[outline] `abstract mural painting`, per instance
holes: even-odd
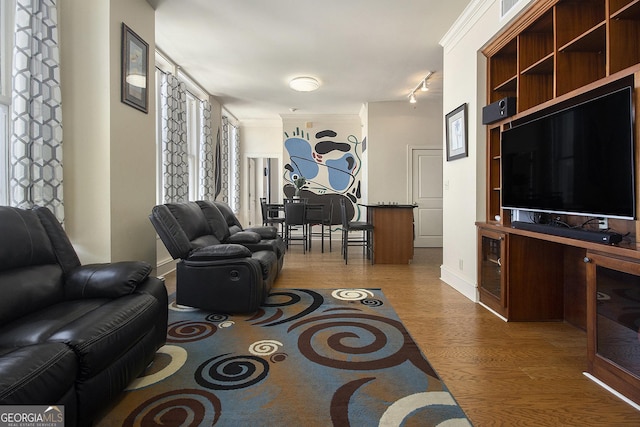
[[[360,215],[360,211],[356,203],[361,199],[361,181],[362,153],[366,140],[360,141],[353,135],[340,136],[335,130],[326,129],[313,134],[297,128],[290,134],[285,131],[285,138],[284,145],[288,158],[284,168],[284,193],[287,197],[291,197],[295,191],[293,183],[296,178],[304,177],[307,183],[304,188],[302,197],[308,198],[310,203],[320,203],[328,205],[332,199],[335,207],[339,206],[339,199],[344,198],[348,199],[349,210],[357,219]],[[336,223],[341,222],[338,215]]]

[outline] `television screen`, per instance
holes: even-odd
[[[625,87],[559,111],[538,118],[502,132],[501,151],[502,181],[502,206],[507,209],[517,209],[544,212],[631,219],[635,217],[633,94],[631,87]]]

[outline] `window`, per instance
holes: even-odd
[[[202,124],[202,100],[208,100],[209,95],[204,91],[187,75],[181,72],[174,63],[159,52],[156,52],[156,70],[157,98],[158,102],[156,106],[157,116],[157,148],[157,197],[158,203],[166,203],[164,195],[165,187],[179,185],[181,190],[169,198],[182,199],[187,196],[189,200],[196,200],[203,199],[201,180],[201,148],[204,122]],[[186,98],[186,109],[184,113],[184,121],[177,127],[185,130],[176,130],[172,135],[179,134],[179,138],[175,138],[173,143],[182,148],[177,149],[181,154],[172,158],[171,163],[176,162],[171,166],[178,166],[176,170],[188,170],[188,177],[184,177],[188,186],[188,194],[186,193],[183,179],[177,179],[178,183],[170,182],[172,173],[165,176],[163,170],[168,166],[164,164],[163,145],[162,137],[163,131],[161,97],[162,76],[175,75],[180,82],[182,89],[178,89],[180,99]],[[186,160],[183,154],[186,149]]]
[[[198,99],[189,92],[187,92],[187,140],[187,148],[189,179],[189,200],[197,200],[201,199],[199,192],[199,177],[200,173],[199,168],[200,121],[199,117],[200,103]]]

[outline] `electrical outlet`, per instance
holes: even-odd
[[[608,225],[608,218],[598,218],[598,226],[600,230],[606,230],[609,228]]]
[[[462,272],[463,268],[463,259],[459,259],[459,268]]]

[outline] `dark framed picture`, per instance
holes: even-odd
[[[149,54],[149,48],[147,43],[142,39],[124,23],[122,23],[122,55],[121,60],[122,64],[121,81],[121,101],[145,113],[148,112]]]
[[[449,161],[468,156],[467,120],[467,104],[465,103],[452,111],[446,115],[446,141],[447,161]]]

